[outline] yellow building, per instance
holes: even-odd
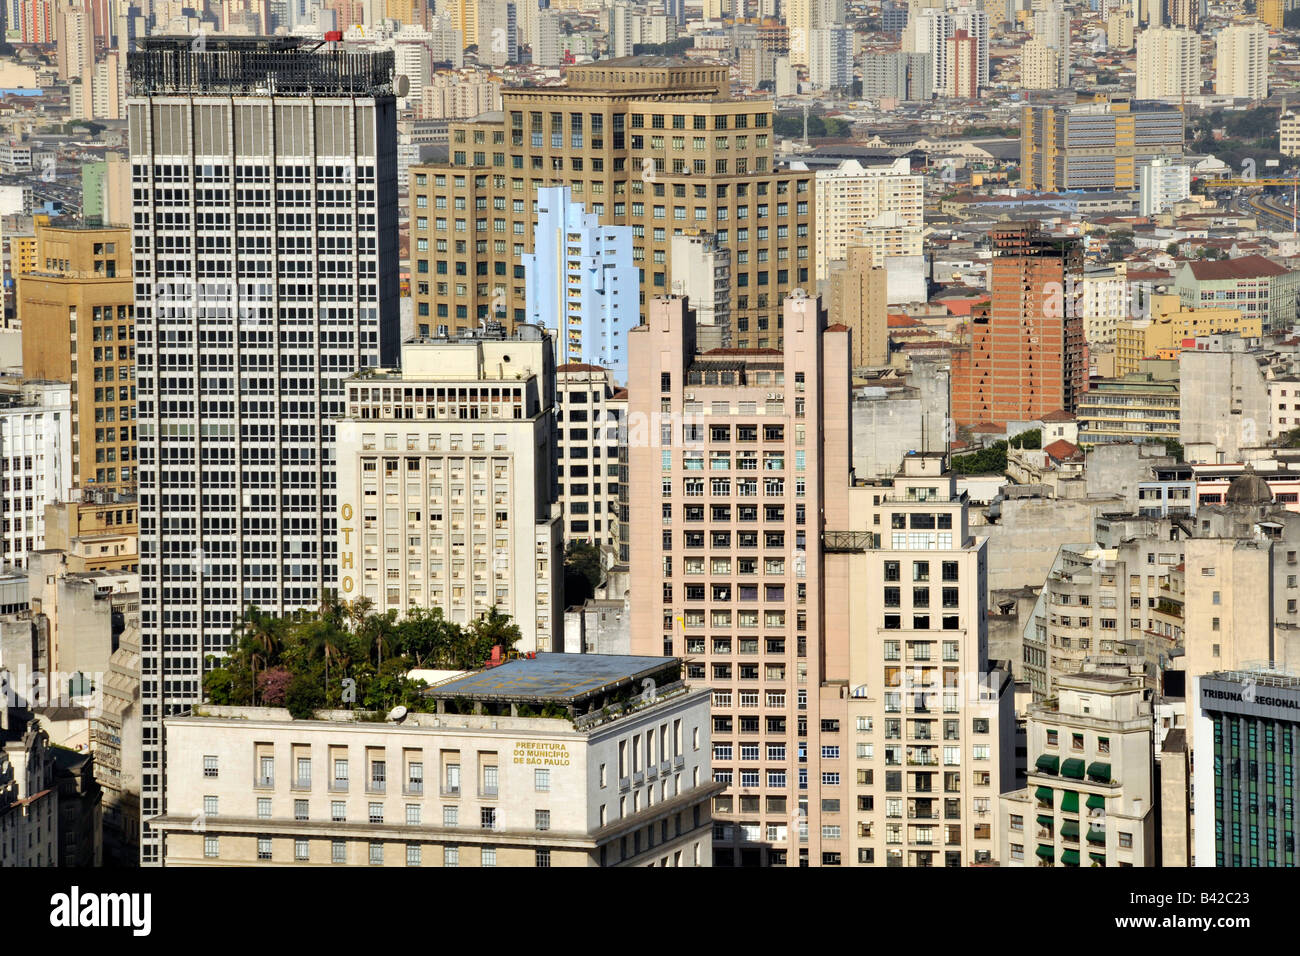
[[[1257,15],[1270,29],[1281,31],[1284,26],[1284,16],[1288,5],[1282,0],[1257,0],[1256,9]]]
[[[45,506],[45,549],[65,551],[65,567],[69,572],[138,571],[138,511],[135,496],[124,496],[86,489],[82,500],[51,503]]]
[[[30,267],[17,277],[17,314],[23,326],[23,367],[27,377],[72,383],[72,479],[74,487],[92,486],[117,490],[135,488],[136,424],[134,321],[134,288],[131,276],[131,232],[129,228],[86,228],[37,224]]]
[[[1021,119],[1021,182],[1024,187],[1051,191],[1085,189],[1136,190],[1138,161],[1169,154],[1182,154],[1184,145],[1183,115],[1179,107],[1134,103],[1130,96],[1117,94],[1069,106],[1023,107]]]
[[[1187,309],[1180,306],[1179,297],[1173,293],[1151,297],[1151,317],[1122,321],[1116,329],[1116,378],[1138,372],[1141,360],[1154,357],[1176,357],[1183,339],[1219,332],[1236,332],[1245,337],[1261,336],[1261,323],[1258,317],[1247,317],[1236,309]]]

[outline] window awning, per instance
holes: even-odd
[[[1087,798],[1086,805],[1089,809],[1104,809],[1106,801],[1102,795],[1096,794],[1092,794]]]
[[[1111,767],[1110,763],[1094,762],[1088,766],[1087,773],[1089,778],[1100,782],[1107,783],[1111,783]]]
[[[1075,821],[1063,821],[1061,828],[1061,835],[1064,837],[1072,838],[1077,840],[1080,831],[1079,824]]]
[[[1042,772],[1054,775],[1058,773],[1060,761],[1058,756],[1047,754],[1043,754],[1038,757],[1035,765],[1038,770]]]
[[[1078,813],[1079,809],[1079,796],[1078,792],[1072,791],[1063,791],[1063,795],[1061,809],[1065,812],[1074,813]]]
[[[1076,779],[1083,779],[1085,774],[1085,764],[1083,760],[1078,758],[1069,758],[1062,764],[1061,769],[1062,775]]]
[[[1037,855],[1041,858],[1047,860],[1052,860],[1055,854],[1054,847],[1040,844],[1037,848]]]
[[[1080,861],[1078,850],[1064,849],[1061,855],[1061,862],[1068,866],[1078,866]]]
[[[1049,805],[1054,805],[1054,792],[1051,788],[1039,786],[1035,791],[1035,796],[1039,801],[1044,801]]]
[[[1090,852],[1089,855],[1091,860],[1096,863],[1104,866],[1106,862],[1106,858],[1104,853],[1094,852]]]
[[[1054,827],[1055,822],[1053,817],[1046,815],[1039,815],[1037,818],[1037,822],[1041,825],[1049,828]]]
[[[1105,835],[1104,831],[1093,827],[1090,827],[1086,838],[1088,842],[1096,844],[1105,844]]]

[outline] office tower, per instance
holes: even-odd
[[[337,506],[333,419],[343,412],[343,380],[363,368],[397,362],[398,291],[396,271],[378,265],[397,261],[396,135],[392,53],[313,52],[311,42],[291,38],[209,38],[203,50],[192,50],[189,39],[147,38],[131,56],[129,134],[134,176],[136,319],[139,385],[141,596],[145,753],[142,818],[161,813],[158,721],[198,700],[204,656],[224,653],[243,610],[252,605],[277,615],[317,606],[336,585]],[[158,863],[158,836],[145,824],[141,861]]]
[[[893,478],[854,486],[849,492],[848,520],[827,518],[822,534],[827,566],[827,604],[839,594],[829,643],[836,665],[827,676],[840,678],[847,705],[844,748],[855,759],[844,769],[852,788],[842,795],[851,861],[856,865],[908,867],[981,865],[994,862],[999,844],[996,808],[998,794],[1010,788],[1015,778],[1012,674],[989,660],[986,617],[987,538],[972,534],[968,506],[943,453],[906,455]]]
[[[136,490],[136,366],[134,324],[134,290],[131,265],[131,232],[129,228],[67,228],[36,224],[36,269],[17,276],[17,309],[23,328],[23,372],[30,378],[73,383],[77,399],[71,409],[71,443],[65,451],[71,463],[71,486],[79,488],[89,486],[119,491]]]
[[[519,37],[515,3],[510,0],[479,0],[477,16],[478,26],[478,63],[498,67],[518,62],[518,45]]]
[[[1033,34],[1035,38],[1042,41],[1057,54],[1056,59],[1057,74],[1055,88],[1064,89],[1070,87],[1070,58],[1071,16],[1063,0],[1049,0],[1034,12]]]
[[[970,60],[974,65],[976,89],[986,87],[989,81],[988,16],[981,10],[970,7],[959,7],[952,10],[933,8],[921,9],[909,22],[903,37],[902,47],[905,52],[930,53],[932,66],[932,87],[935,94],[942,97],[955,96],[952,85],[957,76],[949,59],[950,47],[949,41],[958,30],[963,30],[973,46],[973,54],[963,58],[963,70],[968,70]],[[968,77],[963,84],[969,86]]]
[[[1026,188],[1049,190],[1099,189],[1106,190],[1136,190],[1138,168],[1158,156],[1182,156],[1184,144],[1183,114],[1175,107],[1134,109],[1128,96],[1112,96],[1109,100],[1064,107],[1024,107],[1021,122],[1021,176]]]
[[[522,257],[532,251],[535,191],[545,185],[563,185],[603,224],[633,228],[633,260],[642,272],[640,293],[643,301],[669,290],[667,256],[672,235],[692,229],[715,233],[733,252],[733,327],[738,347],[779,347],[781,335],[780,297],[809,283],[815,265],[811,239],[812,172],[773,168],[772,99],[731,99],[728,67],[671,60],[649,62],[633,58],[568,67],[564,86],[502,88],[502,117],[450,124],[450,162],[411,168],[412,295],[417,315],[453,330],[474,328],[491,317],[508,327],[527,320]],[[419,239],[427,239],[427,255],[419,252]]]
[[[1082,268],[1082,251],[1077,242],[1049,237],[1038,232],[1036,224],[1010,224],[993,231],[994,255],[989,264],[990,301],[985,314],[972,314],[965,341],[953,351],[952,414],[958,426],[987,422],[1032,421],[1060,408],[1072,412],[1088,380],[1082,319],[1071,296],[1066,277]]]
[[[1189,165],[1160,156],[1141,168],[1139,177],[1140,203],[1139,211],[1141,215],[1156,215],[1166,212],[1172,204],[1186,199],[1190,195],[1191,177]]]
[[[863,98],[893,98],[905,101],[928,101],[932,96],[933,70],[930,54],[895,51],[866,57],[863,64]]]
[[[901,35],[908,24],[908,7],[906,3],[896,2],[892,0],[884,0],[881,10],[882,24],[882,32],[893,35]]]
[[[1258,23],[1232,25],[1221,30],[1216,39],[1215,90],[1217,94],[1258,101],[1266,99],[1268,95],[1268,30]]]
[[[532,51],[532,63],[537,66],[556,66],[560,64],[563,52],[561,43],[560,22],[558,14],[549,10],[540,10],[538,14],[536,38]]]
[[[1137,50],[1136,67],[1137,80],[1136,99],[1145,100],[1182,97],[1199,94],[1201,89],[1200,44],[1199,35],[1187,29],[1155,27],[1142,32],[1136,39]]]
[[[1082,672],[1061,678],[1055,700],[1031,704],[1027,711],[1026,732],[1028,768],[1027,787],[1002,795],[999,808],[1002,843],[1001,866],[1049,867],[1148,867],[1158,865],[1159,828],[1156,801],[1152,704],[1139,677],[1100,672]]]
[[[920,256],[923,251],[924,199],[924,176],[912,173],[910,159],[902,157],[887,164],[865,166],[857,160],[845,160],[836,168],[818,170],[815,176],[815,209],[814,220],[816,269],[815,278],[819,281],[827,278],[834,263],[844,260],[851,245],[869,247],[877,264],[885,265],[890,258]]]
[[[814,87],[828,90],[845,88],[851,85],[853,80],[852,31],[846,26],[839,25],[818,28],[811,31],[809,43],[809,69],[810,81]]]
[[[44,548],[45,505],[62,501],[72,489],[72,467],[71,386],[66,382],[32,381],[23,384],[18,390],[0,393],[0,485],[0,502],[3,506],[4,532],[0,539],[0,562],[6,567],[26,567],[29,552]]]
[[[95,66],[91,88],[91,117],[98,120],[120,120],[124,118],[125,96],[125,70],[124,66],[125,54],[118,50],[109,50]]]
[[[670,249],[670,285],[673,295],[685,297],[695,316],[696,344],[700,351],[730,346],[732,341],[731,303],[732,265],[731,249],[718,243],[715,234],[702,233],[695,235],[673,235]]]
[[[579,363],[609,367],[619,383],[626,382],[627,367],[626,334],[639,320],[639,277],[632,259],[632,236],[630,226],[602,226],[595,215],[587,213],[583,204],[572,202],[570,187],[554,186],[537,190],[537,223],[534,234],[533,253],[522,256],[528,321],[553,333],[558,364]]]
[[[833,322],[847,326],[852,334],[852,368],[885,366],[889,359],[889,344],[887,324],[887,270],[874,264],[872,249],[861,246],[852,246],[847,249],[846,261],[835,266],[830,275],[829,315]]]
[[[440,608],[449,620],[467,625],[493,607],[511,616],[521,631],[520,651],[550,650],[561,607],[562,547],[556,497],[553,420],[555,369],[552,345],[539,329],[523,325],[512,338],[492,329],[456,338],[414,338],[403,345],[400,371],[369,372],[346,381],[346,409],[338,424],[339,592],[343,599],[369,598],[378,611],[397,610],[402,616],[415,607]]]
[[[620,439],[626,440],[628,391],[618,386],[610,370],[587,364],[573,363],[559,366],[556,372],[557,467],[559,502],[563,509],[561,535],[564,542],[582,541],[599,546],[607,560],[618,563],[620,533],[619,506],[621,481],[619,473]]]
[[[630,333],[629,438],[631,580],[651,583],[632,605],[631,644],[633,654],[672,652],[686,655],[688,680],[708,680],[713,689],[713,770],[729,789],[715,800],[715,865],[833,865],[842,859],[850,796],[844,693],[825,684],[828,631],[823,611],[824,581],[821,526],[844,527],[849,465],[849,332],[829,327],[816,299],[789,297],[784,302],[784,351],[737,349],[697,352],[692,318],[682,298],[654,297],[646,323]],[[846,810],[823,815],[835,800]]]
[[[680,26],[686,24],[686,4],[685,0],[665,0],[665,14]]]
[[[1037,37],[1027,40],[1021,50],[1021,88],[1027,90],[1058,89],[1060,66],[1060,54]]]
[[[1189,694],[1196,710],[1189,715],[1197,758],[1194,769],[1195,815],[1195,865],[1222,867],[1293,867],[1297,865],[1297,838],[1291,793],[1294,753],[1300,733],[1300,679],[1265,664],[1230,668],[1189,677]]]

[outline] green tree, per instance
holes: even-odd
[[[1175,462],[1181,463],[1185,461],[1185,452],[1181,443],[1175,440],[1167,439],[1163,442],[1165,450],[1165,454],[1174,458]]]
[[[1007,445],[1006,440],[999,440],[992,445],[972,453],[951,458],[951,469],[958,474],[1005,474]]]
[[[1010,445],[1015,448],[1034,449],[1038,449],[1042,447],[1042,436],[1041,429],[1032,429],[1018,434],[1010,439]]]
[[[603,578],[600,550],[596,545],[583,542],[572,541],[567,546],[564,558],[564,599],[566,607],[579,605],[594,596],[595,590],[600,584]]]

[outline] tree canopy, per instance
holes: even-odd
[[[376,612],[370,600],[362,598],[345,605],[328,600],[316,611],[302,611],[281,619],[256,607],[247,608],[234,633],[231,653],[225,659],[207,658],[212,669],[203,678],[204,694],[213,704],[286,706],[296,718],[309,717],[315,709],[355,705],[368,709],[387,709],[400,704],[416,710],[426,709],[426,701],[419,694],[422,684],[406,679],[407,672],[414,668],[477,669],[489,658],[495,645],[511,648],[522,638],[517,624],[494,607],[467,627],[445,619],[440,609],[415,608],[399,619],[396,611]]]

